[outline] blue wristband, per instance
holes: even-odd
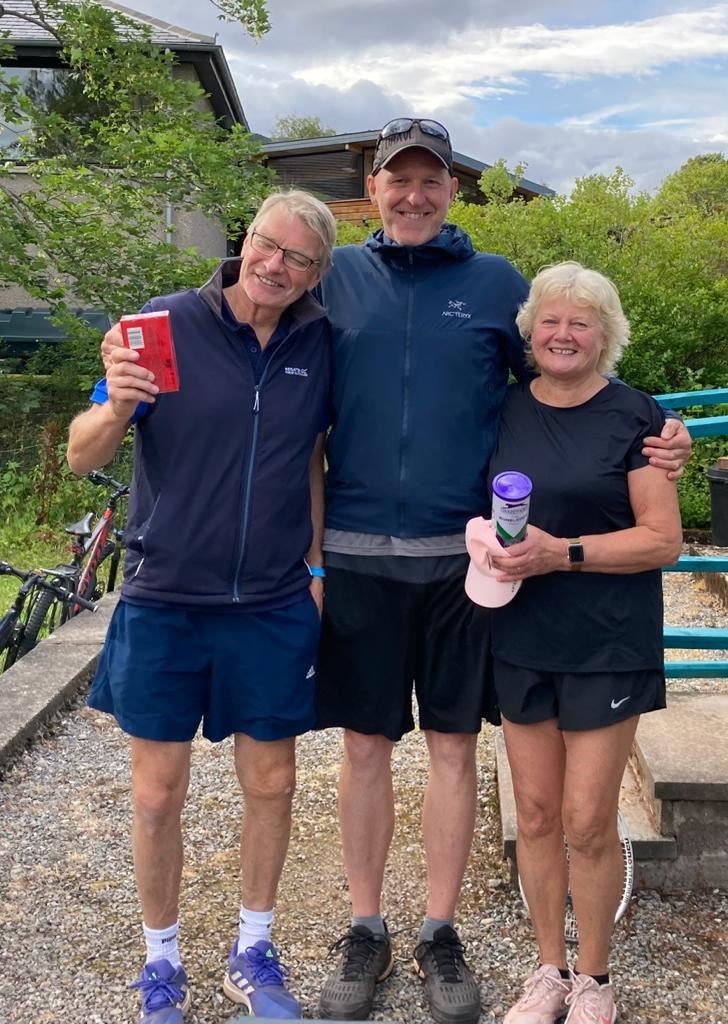
[[[314,578],[326,579],[326,572],[324,568],[319,566],[309,566],[308,567],[310,575]]]

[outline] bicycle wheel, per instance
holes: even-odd
[[[45,624],[49,633],[53,631],[60,618],[62,604],[51,591],[44,590],[38,596],[22,629],[20,640],[16,647],[8,651],[8,660],[13,653],[12,661],[6,660],[6,667],[25,655],[37,645],[40,632]]]

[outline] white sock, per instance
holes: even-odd
[[[249,910],[241,903],[239,919],[239,932],[238,951],[241,952],[261,940],[270,941],[271,930],[274,918],[274,913],[273,909],[265,911],[255,911]]]
[[[174,967],[181,966],[181,961],[178,946],[179,920],[169,927],[161,929],[152,929],[143,924],[143,929],[147,950],[146,963],[165,958]]]

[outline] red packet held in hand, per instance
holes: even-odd
[[[154,382],[159,388],[160,393],[175,392],[179,390],[179,380],[175,353],[168,311],[122,316],[120,323],[124,344],[128,348],[139,353],[138,364],[154,373]]]

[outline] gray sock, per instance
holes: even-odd
[[[426,916],[421,927],[419,938],[419,942],[429,942],[433,940],[435,932],[441,927],[446,926],[453,927],[454,922],[453,919],[437,919]]]
[[[372,915],[370,916],[353,916],[351,921],[352,927],[360,925],[365,926],[375,935],[384,935],[386,931],[384,921],[381,915]]]

